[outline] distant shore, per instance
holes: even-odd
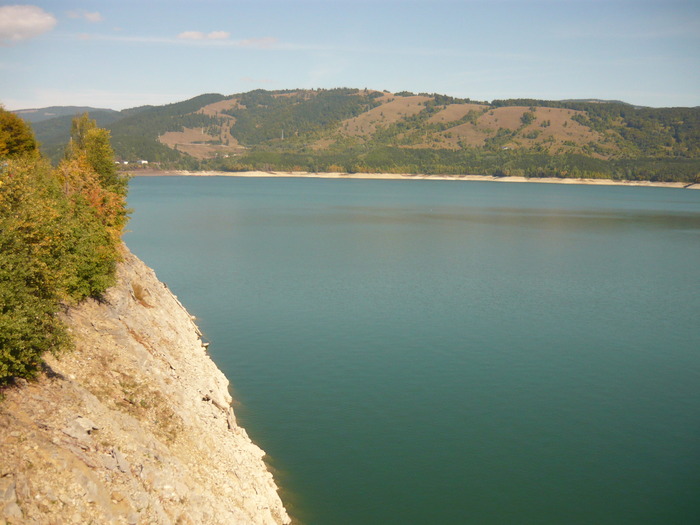
[[[192,171],[178,170],[170,171],[148,170],[137,170],[132,175],[141,177],[150,176],[198,176],[207,177],[211,176],[283,178],[287,177],[338,179],[410,180],[450,180],[488,182],[517,182],[592,185],[683,188],[694,189],[700,189],[700,183],[636,181],[603,179],[558,178],[530,178],[513,176],[499,177],[483,175],[435,175],[413,174],[375,173],[349,173],[337,172],[321,173],[289,171],[257,171],[235,172],[211,171]]]

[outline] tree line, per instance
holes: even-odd
[[[282,171],[395,173],[441,175],[467,175],[520,176],[530,178],[554,177],[559,178],[603,178],[619,180],[645,180],[671,182],[700,182],[700,159],[679,158],[662,160],[650,158],[605,160],[580,154],[567,154],[551,155],[547,153],[518,150],[484,149],[468,149],[456,150],[421,148],[406,148],[389,146],[369,148],[360,145],[338,151],[323,150],[298,152],[259,148],[243,156],[232,158],[220,158],[200,162],[197,168],[224,171],[278,170]]]

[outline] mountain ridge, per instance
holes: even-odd
[[[181,102],[160,106],[148,106],[100,115],[110,131],[117,156],[122,161],[146,160],[166,168],[223,170],[268,169],[311,171],[372,171],[532,176],[585,177],[689,181],[700,175],[700,108],[653,108],[634,106],[626,102],[585,99],[554,101],[523,99],[479,101],[437,94],[336,88],[314,90],[258,90],[226,96],[216,93],[203,94]],[[51,157],[60,155],[58,127],[67,125],[55,118],[34,123],[37,137]]]
[[[31,123],[41,122],[47,120],[59,117],[79,115],[86,112],[91,113],[95,112],[118,113],[118,111],[108,108],[98,108],[87,106],[48,106],[50,107],[21,109],[11,111]]]

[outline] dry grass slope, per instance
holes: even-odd
[[[424,103],[432,99],[431,97],[423,96],[395,97],[386,94],[379,100],[382,104],[356,117],[341,122],[340,129],[342,134],[348,136],[355,136],[366,137],[370,136],[376,132],[379,126],[386,126],[395,123],[408,116],[415,115],[424,109]]]

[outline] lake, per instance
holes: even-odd
[[[700,516],[700,191],[659,188],[418,180],[406,181],[243,178],[227,177],[156,177],[131,180],[129,202],[134,211],[125,241],[178,296],[211,341],[210,354],[231,381],[239,422],[267,453],[289,512],[304,524],[696,524]]]

